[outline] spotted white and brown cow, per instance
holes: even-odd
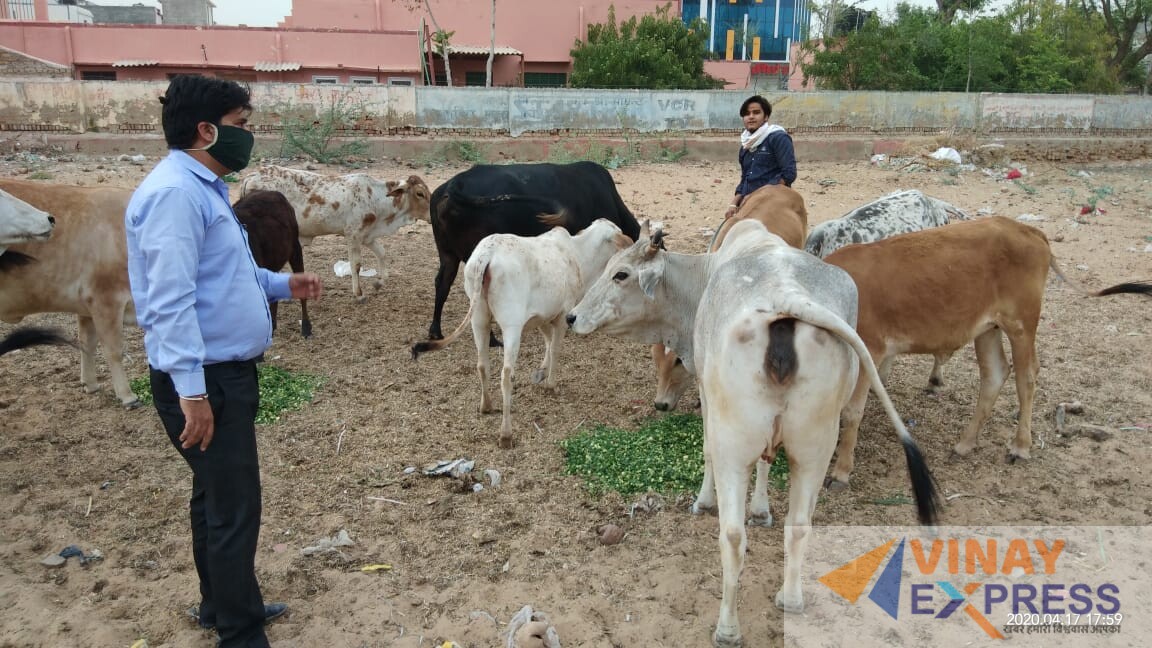
[[[417,220],[429,221],[430,190],[419,176],[411,175],[404,181],[382,181],[362,173],[331,177],[307,171],[275,166],[266,166],[243,179],[240,190],[241,198],[256,190],[278,191],[284,195],[296,210],[301,243],[308,246],[316,236],[340,234],[346,237],[351,268],[353,295],[358,300],[366,299],[360,284],[361,245],[369,247],[378,260],[380,280],[387,275],[384,250],[377,239],[395,232],[400,228]]]

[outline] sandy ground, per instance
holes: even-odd
[[[549,614],[566,648],[707,646],[721,597],[716,518],[690,516],[688,496],[656,498],[634,512],[634,499],[588,497],[577,478],[565,476],[558,441],[592,422],[631,427],[654,414],[652,369],[645,346],[600,337],[568,338],[561,357],[561,392],[554,397],[521,379],[515,397],[516,448],[497,448],[499,415],[478,415],[473,348],[468,340],[412,363],[407,348],[428,330],[437,259],[428,224],[419,222],[385,241],[390,276],[362,305],[352,302],[349,279],[335,277],[332,264],[346,257],[343,239],[323,236],[306,253],[306,265],[323,276],[328,294],[312,308],[316,336],[300,339],[296,304],[281,306],[281,327],[267,356],[276,365],[326,378],[313,403],[259,430],[264,486],[264,523],[257,562],[266,600],[288,602],[292,613],[267,631],[275,646],[427,647],[451,640],[466,648],[504,646],[505,623],[526,603]],[[183,616],[197,597],[186,512],[191,473],[167,443],[153,409],[122,410],[108,388],[89,396],[79,388],[76,352],[42,347],[0,358],[0,646],[157,646],[211,646],[214,639]],[[1134,296],[1088,299],[1050,281],[1039,336],[1040,373],[1032,461],[1018,466],[1002,462],[1015,413],[1015,391],[1010,380],[971,458],[949,462],[949,452],[975,403],[977,372],[970,346],[945,367],[945,386],[936,398],[923,393],[931,359],[910,356],[897,362],[889,388],[903,416],[916,422],[914,430],[947,497],[944,524],[1149,524],[1151,512],[1152,304]],[[974,213],[1035,214],[1070,278],[1095,287],[1152,275],[1152,163],[1031,165],[1019,184],[988,176],[980,170],[956,171],[861,163],[803,164],[797,186],[816,224],[897,188],[917,188]],[[672,250],[701,252],[732,193],[735,164],[700,163],[635,165],[612,171],[624,200],[638,215],[665,222]],[[865,419],[851,489],[820,498],[816,525],[914,524],[913,506],[887,503],[909,491],[900,449],[874,400]],[[782,616],[772,603],[782,578],[782,529],[751,528],[739,606],[747,647],[782,644]],[[49,182],[134,186],[156,160],[138,166],[110,158],[35,159],[19,155],[3,161],[0,172],[23,176],[33,169]],[[458,491],[448,480],[403,473],[406,468],[461,456],[503,473],[504,484],[475,493]],[[1081,400],[1086,410],[1068,422],[1106,425],[1114,434],[1105,440],[1056,436],[1052,414],[1058,402]],[[464,167],[422,166],[389,159],[368,168],[385,179],[420,173],[433,188]],[[104,561],[52,569],[39,560],[71,544],[104,552]],[[299,550],[345,529],[356,543],[339,554],[305,557]],[[139,331],[131,328],[126,346],[131,377],[147,370]],[[468,305],[458,282],[444,312],[445,331],[457,325]],[[621,545],[600,547],[593,530],[611,521],[628,531]],[[540,362],[542,342],[526,337],[520,375]],[[56,314],[26,318],[75,331],[74,319]],[[1095,191],[1103,212],[1072,221]],[[787,497],[773,492],[774,514],[782,521]],[[363,574],[361,565],[390,563],[392,570]]]

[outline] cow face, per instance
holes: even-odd
[[[399,183],[392,181],[386,183],[388,190],[387,195],[393,199],[393,203],[398,212],[407,212],[412,219],[430,221],[429,209],[431,192],[420,176],[412,175],[405,182]]]
[[[568,315],[567,320],[573,331],[579,334],[587,334],[600,330],[611,335],[643,339],[656,309],[656,294],[664,273],[663,232],[658,230],[651,238],[641,237],[639,241],[613,256],[598,279],[588,289],[584,297]]]
[[[4,246],[37,240],[45,240],[49,238],[52,232],[55,221],[48,213],[42,211],[6,192],[0,190],[0,246]]]

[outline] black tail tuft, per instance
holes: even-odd
[[[769,342],[765,355],[765,366],[770,378],[778,383],[783,384],[795,373],[798,367],[798,358],[796,354],[794,340],[796,319],[786,318],[773,321],[769,326]]]
[[[5,250],[0,253],[0,273],[2,273],[20,267],[28,265],[36,261],[34,257],[12,250]]]
[[[420,355],[421,354],[431,350],[431,346],[429,342],[422,342],[414,344],[411,348],[411,355],[413,360],[417,360]]]
[[[1104,289],[1096,293],[1098,296],[1102,296],[1126,293],[1142,294],[1152,296],[1152,281],[1144,281],[1142,282],[1128,282],[1115,285]]]
[[[904,442],[904,448],[920,522],[925,525],[935,525],[941,506],[935,481],[928,468],[920,450],[914,442],[909,440]]]
[[[74,346],[74,343],[64,337],[57,331],[50,329],[30,327],[15,330],[0,341],[0,356],[18,349],[40,345],[51,345]]]

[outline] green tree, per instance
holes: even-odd
[[[1095,14],[1101,17],[1106,34],[1111,38],[1111,50],[1106,62],[1108,68],[1116,79],[1127,85],[1140,85],[1144,82],[1142,64],[1152,53],[1152,38],[1149,38],[1152,27],[1152,0],[1081,0],[1080,7],[1084,16]]]
[[[670,3],[640,18],[633,17],[617,26],[614,7],[610,5],[607,23],[589,25],[587,42],[577,39],[571,53],[573,64],[570,85],[577,88],[706,89],[723,87],[723,82],[704,73],[703,64],[707,54],[706,40],[707,32],[706,25],[698,20],[687,26],[673,14]]]

